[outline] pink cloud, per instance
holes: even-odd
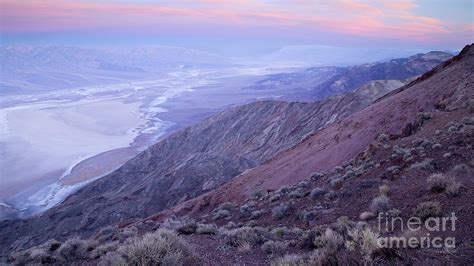
[[[0,0],[2,8],[1,28],[2,32],[37,32],[71,30],[96,30],[113,28],[123,30],[135,27],[153,27],[158,29],[178,25],[182,28],[189,27],[195,29],[203,30],[207,27],[241,27],[243,31],[259,26],[263,26],[276,28],[283,27],[292,27],[317,31],[328,31],[339,34],[375,38],[401,38],[423,40],[433,39],[440,35],[451,33],[457,28],[455,26],[435,18],[415,15],[412,11],[416,5],[413,1],[407,0],[396,1],[386,0],[380,4],[349,0],[341,0],[324,2],[321,6],[325,10],[318,12],[312,12],[320,9],[313,1],[305,0],[298,0],[298,6],[286,1],[278,4],[270,4],[255,0],[238,1],[234,0],[225,1],[221,0],[199,0],[200,4],[191,7],[175,6],[167,6],[155,4],[144,4],[70,1],[64,0],[45,0],[41,1],[25,0],[20,1],[10,0]],[[472,31],[472,26],[467,28]]]

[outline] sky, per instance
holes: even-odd
[[[345,0],[199,0],[192,1],[180,0],[135,0],[1,0],[1,44],[25,43],[30,44],[61,44],[91,46],[101,46],[114,45],[119,46],[160,44],[196,48],[225,53],[257,53],[292,45],[319,45],[363,47],[417,48],[448,50],[458,50],[474,40],[474,0],[381,0],[377,1]]]

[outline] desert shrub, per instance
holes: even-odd
[[[252,196],[254,199],[258,199],[257,200],[262,198],[265,194],[266,193],[262,190],[256,190],[258,191],[254,191],[252,194]]]
[[[120,233],[121,238],[128,239],[126,238],[134,237],[138,234],[138,230],[137,228],[133,226],[129,226],[129,227],[124,228]]]
[[[252,245],[263,243],[265,236],[265,232],[261,228],[244,226],[244,227],[237,228],[228,230],[222,232],[226,240],[226,243],[232,246],[237,247],[241,244],[246,242]]]
[[[320,237],[323,232],[324,234],[324,231],[318,227],[314,228],[316,229],[312,229],[304,231],[300,234],[299,241],[299,246],[302,248],[307,249],[311,249],[315,248],[315,241],[316,237]]]
[[[337,193],[333,191],[330,191],[324,195],[324,199],[328,201],[332,201],[337,199],[338,198],[338,194]]]
[[[463,163],[464,164],[458,164],[453,167],[452,170],[455,174],[464,174],[468,173],[470,169],[469,166]]]
[[[415,163],[410,166],[411,169],[426,170],[433,170],[434,168],[434,164],[432,159],[427,158],[427,159],[424,160],[420,162]]]
[[[250,201],[241,206],[239,211],[242,216],[249,216],[252,211],[253,211],[255,207],[255,203],[254,201]]]
[[[343,180],[345,180],[349,179],[353,177],[355,177],[356,173],[352,170],[348,170],[342,177]]]
[[[196,233],[199,234],[201,234],[214,235],[218,233],[218,229],[216,225],[214,224],[198,224],[196,229]]]
[[[428,185],[428,189],[434,192],[444,192],[449,196],[454,197],[452,196],[457,196],[461,187],[461,183],[457,182],[456,181],[454,177],[449,177],[444,174],[438,173],[437,174],[433,174],[428,177],[427,180]]]
[[[448,178],[445,174],[439,173],[438,173],[430,175],[427,179],[428,187],[428,189],[434,192],[443,192],[450,183],[453,182],[452,179]]]
[[[400,167],[398,166],[390,166],[392,167],[388,167],[386,170],[388,173],[393,174],[398,174],[400,171]]]
[[[259,210],[255,210],[257,211],[253,211],[250,216],[250,219],[256,219],[260,218],[263,214],[263,212]]]
[[[254,227],[258,225],[257,221],[255,220],[249,220],[245,225],[250,227]]]
[[[96,259],[101,257],[110,252],[117,250],[118,246],[118,242],[116,241],[112,242],[110,242],[100,245],[94,249],[89,257],[92,259]]]
[[[43,248],[32,248],[29,255],[30,256],[31,262],[35,263],[46,264],[51,264],[56,262],[57,261],[55,257],[47,250]]]
[[[90,240],[85,240],[78,238],[72,238],[63,243],[59,249],[58,248],[58,253],[64,261],[69,262],[86,259],[91,251],[97,246],[97,242]]]
[[[212,219],[217,220],[230,217],[231,216],[230,211],[229,211],[225,209],[220,209],[216,211],[213,214]]]
[[[232,211],[236,206],[236,205],[230,202],[226,202],[221,204],[215,209],[221,210],[225,210]]]
[[[103,242],[113,240],[114,237],[118,235],[119,235],[119,231],[117,227],[115,226],[107,226],[99,230],[95,236],[95,240],[96,238],[99,242]]]
[[[472,125],[468,125],[467,127],[466,125],[462,131],[462,134],[465,139],[468,140],[472,139],[474,136],[474,126]]]
[[[309,211],[303,210],[299,212],[298,213],[298,218],[301,220],[305,220],[303,221],[309,222],[315,220],[317,216],[317,212],[315,211]]]
[[[454,197],[458,196],[460,192],[460,188],[462,187],[462,184],[458,182],[454,181],[452,183],[448,184],[448,185],[445,190],[446,195],[448,195],[450,197]]]
[[[424,149],[428,149],[432,147],[433,146],[433,142],[431,140],[425,139],[420,143],[420,146]]]
[[[309,182],[307,181],[301,181],[297,183],[296,186],[296,187],[301,188],[305,188],[309,186]]]
[[[397,155],[398,155],[402,156],[407,157],[411,155],[411,150],[406,148],[402,148],[397,145],[396,144],[393,148],[393,152]]]
[[[272,195],[269,200],[271,201],[269,202],[274,202],[279,200],[281,197],[281,195],[277,193],[273,195]]]
[[[272,228],[271,233],[277,237],[282,237],[287,234],[291,232],[290,231],[287,227],[278,227],[273,229]]]
[[[330,185],[332,189],[338,189],[342,187],[343,183],[343,179],[341,178],[335,178],[330,181]]]
[[[376,215],[372,212],[367,211],[363,212],[359,215],[359,219],[363,221],[369,220],[374,218],[375,216]]]
[[[312,190],[311,191],[309,195],[311,199],[316,200],[321,197],[321,196],[325,194],[325,190],[324,190],[320,188],[315,188]]]
[[[48,252],[53,252],[57,250],[61,245],[62,243],[54,239],[50,239],[41,245],[41,247],[45,248]]]
[[[381,212],[386,211],[389,209],[390,209],[390,205],[389,198],[385,195],[379,195],[373,199],[371,203],[370,208],[372,212],[377,213]]]
[[[316,181],[323,177],[325,175],[322,173],[317,172],[313,173],[310,177],[311,182],[312,181]]]
[[[418,204],[417,206],[414,212],[415,212],[415,216],[419,217],[420,219],[425,220],[430,217],[436,217],[441,215],[441,208],[439,202],[435,201],[428,201]]]
[[[289,187],[287,186],[283,186],[281,187],[277,190],[274,192],[277,194],[284,194],[288,192],[289,191]]]
[[[188,244],[173,232],[165,229],[160,229],[153,233],[145,234],[142,238],[138,238],[127,246],[126,252],[131,265],[184,265],[192,259],[193,254]]]
[[[301,198],[307,195],[306,194],[306,193],[304,189],[302,188],[298,188],[294,190],[289,193],[290,198]]]
[[[366,229],[362,229],[355,228],[348,231],[348,239],[345,244],[349,250],[357,249],[363,255],[366,260],[370,260],[370,256],[374,250],[378,249],[378,240],[380,235],[369,227],[364,228]]]
[[[348,230],[353,227],[355,226],[355,222],[351,221],[348,216],[340,216],[337,220],[337,221],[331,224],[331,228],[337,232],[338,233],[343,235],[344,236],[346,235]]]
[[[462,123],[466,125],[474,125],[474,117],[465,117],[462,119]]]
[[[279,219],[283,218],[288,215],[289,209],[289,205],[286,203],[281,203],[280,205],[276,206],[272,209],[272,216],[277,219]]]
[[[337,166],[333,168],[333,171],[337,173],[341,173],[342,172],[344,168],[341,166]]]
[[[290,254],[292,255],[287,255],[283,257],[277,259],[270,264],[273,266],[304,266],[309,265],[308,260],[308,258],[306,256],[297,254]]]
[[[442,147],[442,145],[438,143],[434,143],[436,144],[433,144],[432,149],[441,149]]]
[[[196,222],[193,220],[183,221],[180,225],[179,224],[176,228],[176,232],[177,232],[180,234],[188,235],[196,232],[197,226]]]
[[[324,249],[314,251],[310,254],[297,254],[287,255],[281,258],[277,259],[270,264],[273,266],[309,266],[332,265],[358,265],[356,260],[347,261],[344,256],[338,255],[329,251]]]
[[[242,242],[238,244],[237,248],[238,252],[242,253],[246,253],[252,250],[253,245],[251,243],[247,242]]]
[[[237,224],[236,223],[232,221],[228,221],[228,223],[222,227],[225,227],[223,228],[229,229],[236,228],[237,226]]]
[[[120,253],[116,252],[108,252],[108,253],[101,257],[97,265],[100,266],[128,266],[128,264],[125,258]]]
[[[183,222],[184,221],[179,220],[175,217],[171,217],[164,220],[162,224],[161,223],[160,228],[169,230],[174,231],[176,231],[178,227],[182,226]]]
[[[386,134],[381,134],[377,137],[377,141],[380,143],[387,143],[389,140],[389,136]]]
[[[262,250],[263,251],[268,254],[278,254],[283,252],[286,247],[286,245],[284,242],[280,241],[275,241],[269,240],[262,244],[261,248]]]
[[[459,130],[458,127],[454,126],[450,126],[448,129],[448,133],[452,134],[453,133],[457,132]]]
[[[331,251],[335,251],[343,244],[344,240],[342,236],[340,234],[329,228],[327,228],[322,235],[319,236],[314,239],[314,246],[320,248],[324,248]]]
[[[379,187],[379,193],[382,195],[388,195],[388,194],[390,190],[389,186],[387,185],[382,185],[380,186]]]

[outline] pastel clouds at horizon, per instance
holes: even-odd
[[[426,5],[430,5],[429,1],[419,2],[412,0],[394,1],[390,0],[374,1],[338,0],[331,1],[291,0],[242,0],[152,1],[120,1],[26,0],[19,1],[11,0],[1,0],[1,28],[2,34],[12,33],[17,34],[67,32],[103,32],[120,34],[135,33],[162,35],[205,36],[221,35],[238,36],[244,38],[307,38],[307,35],[330,34],[334,36],[348,36],[370,40],[374,39],[401,40],[424,44],[443,42],[447,44],[456,44],[472,42],[474,33],[474,25],[471,10],[467,10],[462,21],[457,17],[447,19],[419,14],[417,10],[423,9]],[[437,9],[456,4],[456,1],[430,1]]]

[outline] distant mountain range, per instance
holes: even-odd
[[[358,64],[362,64],[367,62],[386,61],[395,58],[405,58],[415,54],[424,53],[429,51],[422,49],[407,49],[379,48],[357,47],[345,47],[318,45],[293,45],[291,46],[285,46],[277,50],[262,57],[261,60],[272,62],[282,62],[286,61],[290,62],[299,63],[308,66],[325,66],[329,65],[340,66],[346,66]],[[452,51],[442,51],[451,54],[457,53]]]
[[[230,63],[229,59],[213,54],[201,51],[176,47],[160,46],[133,48],[102,49],[98,48],[83,48],[60,46],[40,46],[15,45],[0,47],[0,63],[2,67],[0,86],[0,93],[9,93],[29,91],[36,91],[44,89],[58,89],[92,85],[115,83],[125,80],[144,79],[155,76],[163,71],[185,66],[190,67],[203,67],[227,65]]]
[[[372,80],[401,80],[422,74],[436,66],[441,62],[450,58],[452,54],[444,52],[438,52],[435,51],[424,54],[419,54],[405,58],[392,59],[387,61],[378,62],[346,67],[315,67],[299,72],[270,75],[266,78],[259,81],[247,89],[270,89],[285,90],[287,93],[286,99],[292,100],[309,101],[320,99],[336,94],[351,91],[359,87]]]

